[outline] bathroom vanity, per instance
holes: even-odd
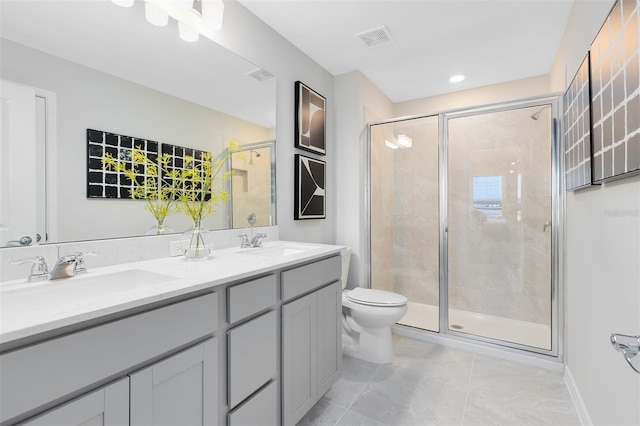
[[[148,425],[153,424],[260,425],[295,424],[338,379],[341,368],[341,246],[275,242],[258,249],[219,249],[206,261],[188,261],[181,258],[167,258],[94,269],[84,276],[55,281],[3,283],[0,295],[1,310],[0,359],[1,424],[51,425],[60,424]]]

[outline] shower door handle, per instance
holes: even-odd
[[[546,232],[547,227],[550,227],[551,226],[551,222],[550,220],[546,220],[543,226],[543,232]]]

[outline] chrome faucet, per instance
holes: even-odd
[[[241,248],[258,248],[262,246],[262,240],[268,236],[264,233],[257,233],[250,239],[245,233],[236,237],[241,239]]]
[[[237,236],[237,238],[241,238],[241,248],[247,248],[251,247],[251,244],[247,235],[246,234],[242,234],[242,235]]]
[[[48,279],[48,267],[45,258],[41,256],[36,256],[35,258],[12,261],[11,264],[15,264],[18,265],[26,263],[33,263],[30,273],[28,277],[28,282],[40,281]]]
[[[83,256],[88,255],[96,255],[98,252],[77,252],[70,255],[66,255],[59,258],[53,268],[50,279],[53,280],[63,278],[73,277],[75,275],[87,272]]]
[[[245,234],[239,235],[238,238],[241,238],[241,248],[257,248],[262,246],[262,239],[266,238],[268,234],[262,233],[258,233],[254,235],[254,226],[256,222],[256,217],[255,213],[250,213],[247,218],[247,220],[250,226],[251,239]]]
[[[253,237],[250,242],[250,246],[254,248],[261,247],[262,245],[262,239],[266,238],[268,234],[262,233],[258,233],[253,236]]]

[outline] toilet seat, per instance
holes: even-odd
[[[374,289],[368,289],[360,287],[357,287],[346,293],[346,298],[355,303],[372,306],[401,306],[406,304],[408,300],[405,296],[395,293],[387,291]]]

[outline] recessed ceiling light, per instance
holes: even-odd
[[[459,75],[455,75],[451,77],[450,77],[449,81],[453,83],[457,83],[463,81],[465,78],[465,76],[461,74],[457,74]]]

